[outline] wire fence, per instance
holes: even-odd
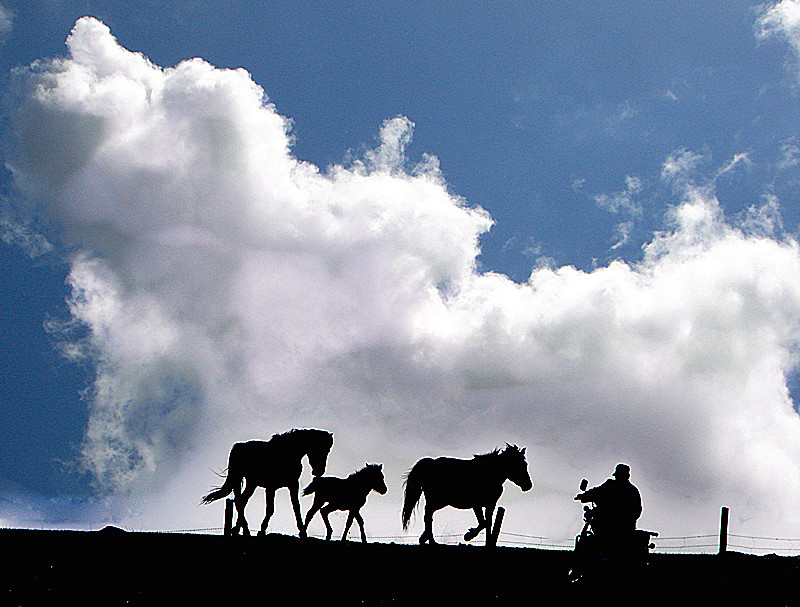
[[[773,554],[784,556],[800,555],[800,538],[784,538],[764,536],[752,536],[728,533],[727,549],[758,555]],[[719,534],[707,534],[703,535],[654,537],[653,541],[655,545],[654,553],[672,554],[715,553],[719,552]],[[500,531],[497,546],[531,548],[555,550],[572,550],[574,546],[574,539],[554,539],[522,533]],[[417,537],[412,535],[396,535],[369,536],[369,542],[404,544],[417,544]],[[224,534],[224,527],[209,527],[207,528],[181,529],[162,531],[162,533],[187,534]],[[435,536],[438,543],[449,545],[465,544],[462,534],[443,534]],[[323,539],[324,535],[308,534],[312,537]]]
[[[736,551],[759,555],[769,554],[784,555],[800,555],[800,538],[785,538],[770,536],[754,536],[730,533],[728,529],[729,510],[726,506],[721,511],[720,534],[706,534],[686,536],[652,536],[654,552],[667,554],[704,553],[713,553],[731,549]],[[555,539],[535,535],[505,531],[501,528],[494,533],[495,545],[511,547],[525,547],[554,550],[573,550],[575,538],[565,538]],[[371,542],[410,544],[417,543],[416,538],[408,535],[399,536],[371,536]],[[442,534],[435,536],[437,543],[456,545],[465,543],[461,534]],[[224,534],[226,529],[220,526],[211,528],[174,530],[170,533],[213,533]],[[228,500],[226,511],[226,526],[231,524],[233,509],[233,500]],[[504,510],[498,509],[498,516],[495,522],[495,529],[500,527]],[[321,535],[309,534],[320,539]]]
[[[753,536],[727,533],[727,549],[733,549],[742,552],[759,555],[768,554],[775,554],[787,556],[800,555],[800,538],[785,538],[762,536]],[[719,534],[707,534],[703,535],[654,537],[652,541],[655,545],[654,552],[668,554],[697,553],[716,553],[720,550]],[[570,549],[574,548],[574,542],[554,541],[544,537],[522,534],[501,532],[498,541],[498,545],[533,547],[545,549]]]
[[[728,533],[728,547],[738,549],[742,551],[752,552],[757,551],[762,553],[767,552],[786,555],[795,555],[800,554],[800,538],[784,538],[760,536],[748,536]],[[731,538],[735,539],[732,543]]]

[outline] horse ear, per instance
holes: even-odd
[[[521,450],[522,455],[525,455],[526,449],[526,447],[523,447]]]

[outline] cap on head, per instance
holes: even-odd
[[[621,463],[616,466],[614,473],[614,477],[620,479],[630,479],[630,467],[625,464]]]

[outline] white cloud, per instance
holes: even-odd
[[[748,153],[744,152],[733,155],[735,156],[717,171],[718,176],[726,175],[735,171],[739,168],[743,166],[747,168],[751,168],[754,165]]]
[[[7,8],[2,4],[0,4],[0,44],[4,43],[10,35],[13,28],[14,14],[11,10]]]
[[[16,217],[14,213],[9,209],[10,205],[6,204],[0,212],[0,238],[5,244],[19,247],[27,254],[33,258],[46,254],[52,251],[53,247],[51,243],[34,229],[25,222]]]
[[[611,246],[611,250],[619,249],[630,241],[630,235],[634,228],[634,219],[641,219],[643,212],[642,203],[638,200],[643,188],[643,183],[639,177],[629,174],[625,179],[625,189],[608,194],[604,193],[593,196],[597,206],[614,214],[621,214],[631,219],[623,220],[615,226],[616,242]]]
[[[781,143],[781,154],[780,159],[777,164],[777,170],[784,171],[790,169],[800,164],[800,146],[798,146],[794,137],[793,137]]]
[[[684,149],[679,149],[670,154],[663,164],[661,175],[662,179],[669,180],[686,181],[705,159],[701,154]]]
[[[795,52],[800,52],[800,3],[796,0],[782,0],[778,2],[759,6],[759,16],[756,22],[756,33],[762,39],[777,35],[785,38]]]
[[[630,175],[625,177],[625,189],[609,194],[599,194],[594,197],[596,204],[614,214],[620,213],[624,213],[628,215],[640,216],[643,211],[641,204],[636,200],[636,196],[642,191],[642,183],[640,178]]]
[[[623,246],[629,242],[631,233],[634,227],[634,223],[631,221],[627,221],[619,223],[615,226],[615,230],[617,237],[615,244],[610,248],[617,249]]]
[[[391,492],[375,500],[383,531],[399,533],[400,476],[422,455],[484,451],[508,441],[527,446],[535,488],[529,495],[509,488],[509,527],[551,537],[574,535],[580,513],[571,498],[582,475],[600,482],[620,459],[629,461],[646,500],[643,525],[674,534],[712,531],[721,502],[749,518],[746,528],[778,534],[800,531],[800,422],[787,392],[786,375],[793,368],[800,315],[800,259],[796,243],[729,225],[709,190],[693,186],[687,176],[702,158],[688,151],[677,152],[664,165],[664,178],[682,183],[670,230],[655,235],[639,265],[616,262],[591,272],[540,264],[525,284],[475,269],[479,238],[492,224],[486,213],[451,195],[433,157],[412,168],[405,157],[413,126],[404,116],[386,120],[378,147],[352,163],[323,171],[292,156],[288,120],[280,115],[244,70],[218,70],[197,58],[165,69],[119,47],[104,24],[82,18],[68,39],[69,57],[17,75],[10,168],[31,209],[80,253],[71,260],[72,315],[90,330],[80,350],[93,356],[98,370],[83,454],[84,465],[144,526],[216,522],[217,512],[194,507],[215,480],[208,470],[223,467],[231,442],[303,425],[328,427],[337,434],[329,472],[344,475],[367,461],[384,461]],[[642,183],[630,180],[625,191],[635,193]]]

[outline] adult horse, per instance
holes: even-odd
[[[320,510],[327,531],[326,540],[331,540],[332,530],[328,516],[331,511],[338,510],[348,511],[348,517],[341,540],[345,540],[354,519],[358,522],[363,543],[367,542],[363,519],[360,514],[360,510],[365,504],[369,493],[373,490],[384,496],[387,490],[381,464],[368,464],[364,467],[345,478],[329,477],[317,477],[305,488],[303,495],[315,494],[314,502],[307,514],[305,521],[306,530],[315,513]]]
[[[504,481],[510,480],[526,492],[533,487],[528,471],[524,448],[507,444],[504,449],[474,456],[470,460],[445,457],[420,459],[406,476],[402,517],[403,530],[407,529],[412,514],[421,496],[425,495],[424,519],[425,529],[419,539],[420,545],[426,542],[435,543],[432,524],[434,513],[447,505],[460,509],[473,509],[479,525],[467,531],[464,538],[467,542],[476,537],[481,530],[486,529],[487,546],[490,542],[492,513],[502,493]]]
[[[285,487],[289,490],[300,537],[306,536],[299,505],[299,480],[302,470],[302,458],[307,455],[314,477],[324,475],[328,455],[333,443],[333,435],[326,431],[314,429],[293,429],[286,433],[274,435],[269,441],[251,441],[234,444],[230,452],[226,479],[223,485],[204,496],[201,503],[207,504],[233,493],[238,516],[232,534],[238,534],[240,529],[245,536],[250,534],[245,515],[245,506],[257,487],[264,487],[266,494],[266,514],[259,533],[264,534],[274,510],[274,496],[277,489]],[[243,480],[245,484],[242,491]]]

